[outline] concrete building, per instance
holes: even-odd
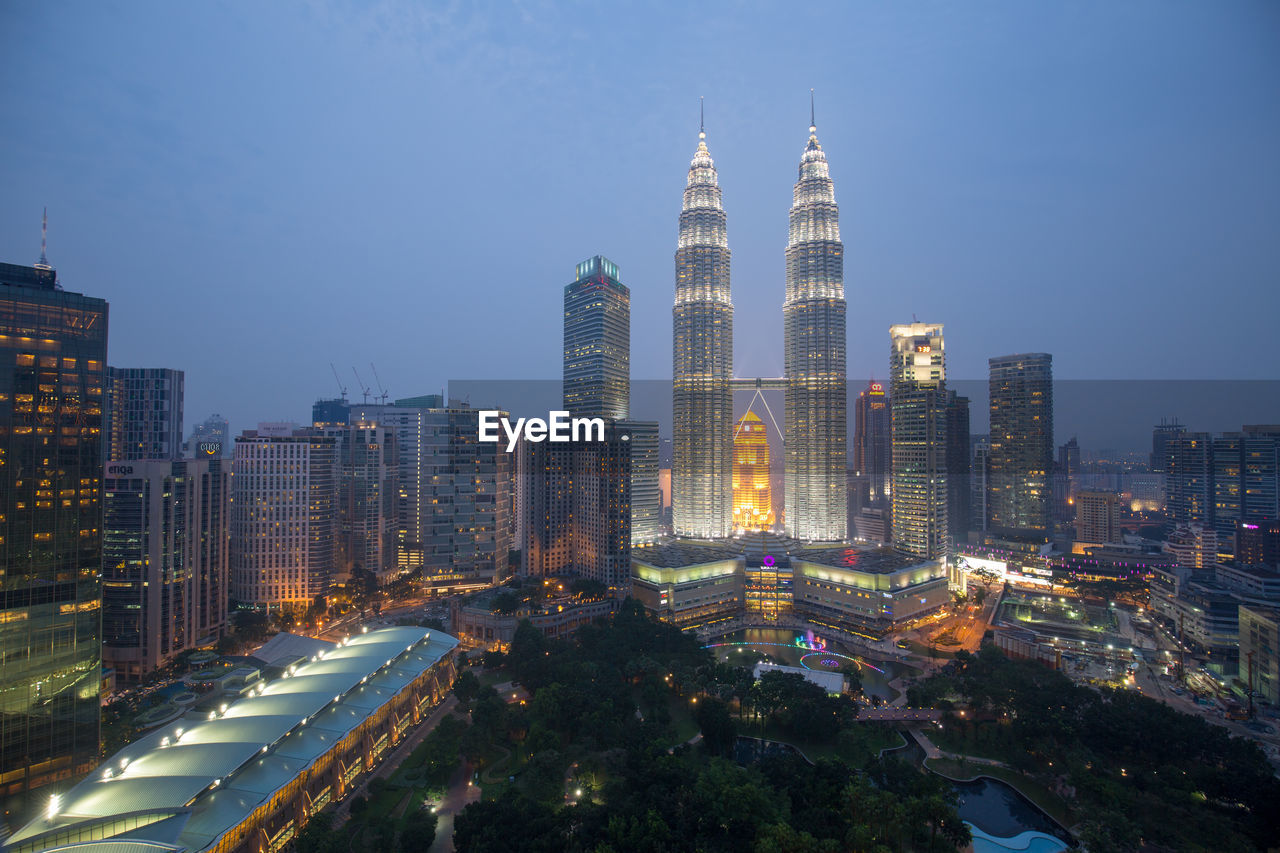
[[[620,602],[616,597],[610,596],[597,600],[582,601],[570,596],[555,596],[543,601],[536,610],[522,609],[512,613],[498,612],[493,605],[494,596],[491,590],[464,599],[450,598],[450,616],[452,629],[465,648],[507,652],[520,622],[526,619],[546,637],[555,639],[568,637],[581,626],[606,618],[616,611]]]
[[[1215,530],[1210,526],[1199,523],[1191,523],[1178,526],[1169,536],[1163,549],[1181,565],[1187,568],[1212,570],[1218,559],[1218,544]]]
[[[877,635],[942,606],[951,601],[947,574],[943,561],[918,558],[888,549],[849,546],[824,551],[802,552],[791,556],[796,612],[815,619],[833,622],[839,627],[853,626]]]
[[[1180,524],[1197,523],[1213,526],[1215,493],[1214,483],[1213,438],[1209,433],[1183,433],[1164,439],[1167,511],[1170,518]]]
[[[107,457],[110,462],[137,459],[171,459],[183,455],[183,423],[184,371],[164,368],[125,368],[109,367],[105,415],[107,427]]]
[[[1280,705],[1280,608],[1241,604],[1239,608],[1239,645],[1240,677],[1253,692],[1256,700],[1268,703],[1274,706]]]
[[[99,762],[101,652],[102,491],[108,304],[103,300],[62,289],[43,254],[36,266],[0,265],[0,594],[0,798],[14,795],[86,772]]]
[[[226,631],[229,590],[230,504],[230,462],[216,457],[187,460],[139,460],[107,463],[104,482],[103,603],[103,664],[114,669],[119,683],[135,683],[185,651],[215,642]]]
[[[729,618],[740,613],[744,606],[744,584],[745,556],[740,552],[724,547],[686,543],[669,543],[635,549],[632,554],[632,594],[655,617],[687,628],[718,618]]]
[[[202,458],[208,456],[230,456],[233,444],[227,419],[215,413],[194,427],[183,449],[183,456],[190,458]]]
[[[449,691],[455,676],[454,661],[457,640],[441,633],[401,627],[377,630],[355,635],[286,670],[288,675],[257,683],[240,698],[197,709],[154,730],[113,755],[96,771],[51,801],[44,813],[6,839],[6,853],[31,853],[78,844],[95,851],[188,851],[192,853],[277,853],[286,847],[317,812],[356,789]]]
[[[946,457],[948,538],[951,543],[966,540],[971,512],[971,461],[970,420],[969,399],[958,395],[953,391],[948,391],[945,413],[946,420],[945,433]]]
[[[247,430],[235,439],[231,549],[231,598],[239,604],[268,609],[286,606],[303,609],[328,592],[334,573],[334,542],[336,522],[336,464],[334,439],[312,428],[300,428],[290,423],[260,423],[257,430]]]
[[[1090,490],[1079,490],[1073,499],[1075,511],[1076,537],[1077,542],[1096,544],[1123,544],[1123,531],[1120,525],[1122,510],[1124,504],[1122,496],[1113,492]]]

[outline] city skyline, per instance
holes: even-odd
[[[722,44],[703,44],[697,67],[724,66],[705,75],[691,75],[688,55],[661,69],[640,48],[662,24],[657,15],[569,18],[551,9],[499,26],[485,8],[429,22],[391,4],[380,13],[317,6],[296,17],[268,10],[243,27],[247,6],[213,13],[159,9],[140,28],[86,14],[57,19],[36,8],[7,11],[4,106],[44,119],[12,143],[8,204],[0,214],[0,254],[14,263],[36,257],[40,210],[50,207],[50,259],[69,289],[99,294],[117,306],[113,363],[174,368],[189,373],[188,416],[222,412],[237,426],[296,416],[335,387],[327,366],[375,363],[393,396],[440,388],[452,377],[555,376],[550,352],[517,358],[522,329],[557,321],[529,281],[559,281],[561,259],[603,252],[631,271],[637,379],[665,375],[673,196],[702,94],[733,226],[738,337],[736,375],[780,375],[785,198],[811,86],[842,188],[848,281],[862,296],[848,323],[849,376],[883,376],[882,329],[915,313],[947,322],[956,377],[981,378],[986,358],[1000,352],[1048,350],[1061,378],[1267,378],[1263,319],[1277,298],[1265,278],[1280,198],[1275,171],[1257,168],[1280,141],[1274,56],[1259,34],[1276,31],[1275,8],[1242,4],[1230,15],[1149,5],[1036,12],[995,4],[983,15],[942,14],[920,21],[902,10],[831,6],[822,13],[853,40],[838,47],[779,37],[807,25],[779,9],[731,26]],[[482,216],[507,246],[502,258],[488,258],[485,289],[441,285],[469,277],[482,248],[453,225]],[[1161,335],[1206,341],[1150,359],[1129,358],[1130,317],[1141,310]],[[610,32],[622,60],[579,78],[561,56],[592,32]],[[576,207],[540,204],[575,174],[596,174],[611,204],[586,216]],[[466,350],[456,331],[432,319],[484,311],[495,292],[509,308],[486,315],[494,346]],[[248,58],[210,75],[211,50],[174,51],[165,34],[196,31]],[[468,87],[447,86],[429,47],[462,34],[454,59],[475,72]],[[289,328],[245,312],[265,287],[301,312]],[[493,165],[463,178],[438,166],[466,148]],[[241,380],[270,356],[273,374],[296,377],[286,390]],[[300,68],[334,91],[323,104],[293,92]],[[588,123],[601,137],[591,146],[564,145],[565,129]],[[329,52],[351,63],[351,74],[334,79],[318,62]],[[1210,285],[1217,296],[1195,313],[1176,308]],[[749,69],[727,54],[753,45],[762,59]],[[91,160],[75,153],[87,133],[100,148]],[[436,198],[450,198],[460,215],[442,219]],[[174,313],[200,319],[194,327],[166,322]],[[1027,301],[1002,298],[1031,282]],[[317,174],[345,175],[317,190]],[[647,87],[629,84],[645,72],[657,75]],[[1033,322],[1051,310],[1057,324]],[[1214,344],[1213,328],[1233,335]]]

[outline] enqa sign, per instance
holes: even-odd
[[[480,442],[495,443],[500,440],[499,425],[507,439],[506,452],[514,450],[521,435],[528,441],[538,443],[547,440],[553,442],[588,441],[604,441],[605,426],[603,418],[571,418],[569,411],[551,411],[547,420],[539,418],[518,418],[514,425],[497,410],[479,410],[478,438]]]

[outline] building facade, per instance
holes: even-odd
[[[233,446],[227,419],[216,413],[194,427],[184,447],[183,455],[188,458],[199,458],[211,455],[229,456]]]
[[[848,501],[846,488],[848,412],[846,366],[846,305],[843,280],[843,247],[839,232],[838,211],[826,156],[818,140],[811,116],[810,136],[800,162],[789,219],[789,236],[786,254],[786,291],[783,305],[785,390],[784,467],[784,522],[787,535],[806,541],[843,541],[847,535]]]
[[[106,411],[108,459],[114,461],[141,459],[173,459],[183,455],[183,423],[184,371],[164,368],[123,368],[109,367]]]
[[[564,288],[563,359],[563,405],[574,417],[599,417],[618,420],[629,418],[630,384],[629,360],[630,352],[630,290],[619,281],[619,267],[607,258],[598,255],[576,265],[576,280]]]
[[[230,534],[230,463],[218,457],[192,460],[137,460],[107,463],[104,484],[103,601],[103,664],[114,669],[118,683],[135,683],[182,652],[215,642],[226,631]]]
[[[890,427],[890,413],[884,383],[872,381],[859,395],[855,404],[855,421],[853,465],[855,473],[868,479],[870,502],[886,501],[890,493],[890,482],[892,451]]]
[[[13,795],[88,771],[98,762],[101,667],[101,621],[103,410],[105,396],[108,306],[105,301],[60,289],[56,272],[43,259],[34,267],[0,264],[0,670],[0,797]]]
[[[352,578],[365,573],[371,574],[379,585],[387,585],[399,574],[398,544],[399,462],[394,429],[364,420],[342,425],[315,426],[324,434],[333,438],[337,470],[335,474],[335,510],[334,567],[335,577]]]
[[[1091,490],[1079,490],[1074,497],[1076,541],[1094,544],[1123,544],[1123,531],[1120,524],[1122,509],[1124,505],[1122,496],[1114,492]]]
[[[1052,475],[1054,465],[1052,359],[1047,353],[1030,353],[992,358],[989,362],[990,427],[988,464],[990,497],[988,504],[990,528],[998,534],[1047,540],[1053,536],[1052,515],[1053,500]]]
[[[946,371],[942,324],[915,323],[895,325],[890,328],[890,400],[892,455],[892,541],[894,549],[926,559],[934,559],[947,554],[948,490],[946,460]]]
[[[236,438],[233,482],[231,598],[242,605],[269,609],[286,605],[305,608],[327,592],[335,571],[334,541],[336,526],[336,463],[334,438],[311,428],[298,429],[294,424],[259,424],[258,430],[248,430]]]
[[[690,166],[679,221],[679,237],[675,260],[675,303],[673,309],[673,424],[672,515],[675,534],[700,538],[727,537],[732,530],[732,453],[733,405],[731,382],[733,367],[733,307],[730,288],[730,252],[727,242],[726,218],[716,169],[702,133]]]
[[[765,424],[753,413],[749,412],[739,419],[734,436],[734,462],[733,477],[734,499],[734,527],[740,531],[767,531],[773,529],[774,521],[770,468],[770,453]]]
[[[1280,705],[1280,608],[1242,604],[1239,608],[1240,675],[1256,699],[1275,705]]]
[[[945,414],[946,418],[945,431],[948,506],[947,511],[949,541],[965,541],[969,528],[971,494],[970,419],[969,398],[957,395],[955,391],[948,391]]]

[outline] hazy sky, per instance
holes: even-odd
[[[632,376],[670,378],[673,260],[681,192],[697,139],[698,95],[706,95],[708,143],[719,169],[733,255],[737,374],[780,374],[787,207],[808,128],[808,88],[817,89],[817,122],[841,206],[851,377],[885,376],[891,322],[945,322],[951,375],[983,379],[988,357],[1017,351],[1052,351],[1059,379],[1272,379],[1280,376],[1275,347],[1280,278],[1280,3],[597,3],[47,3],[7,0],[0,7],[0,260],[31,264],[38,254],[40,208],[50,208],[49,256],[65,287],[110,300],[110,363],[185,369],[187,426],[218,410],[239,430],[260,420],[307,419],[314,398],[337,394],[330,361],[358,400],[352,364],[371,385],[370,361],[393,398],[438,390],[451,379],[559,378],[562,292],[577,262],[599,252],[615,260],[632,292]]]

